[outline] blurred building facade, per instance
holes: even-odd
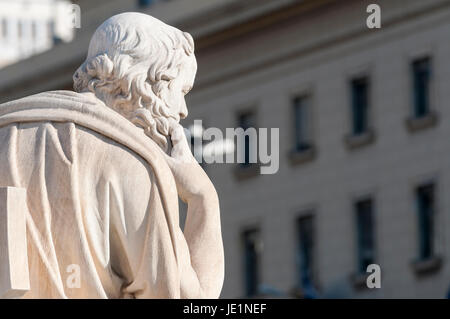
[[[51,48],[55,41],[72,41],[74,31],[71,24],[71,10],[69,1],[53,0],[17,0],[13,1],[5,0],[0,0],[0,46],[2,49],[0,52],[0,67],[7,65],[45,51]]]
[[[189,125],[195,119],[202,119],[205,127],[231,128],[248,126],[280,128],[280,170],[274,175],[258,175],[258,165],[212,164],[204,166],[220,194],[226,260],[226,276],[222,297],[241,297],[270,296],[274,297],[425,298],[444,298],[450,286],[450,195],[450,150],[446,137],[450,135],[450,63],[450,0],[384,0],[372,1],[350,0],[250,0],[86,1],[80,0],[82,27],[72,43],[57,45],[51,50],[0,70],[0,100],[4,101],[46,90],[71,89],[71,75],[84,59],[90,38],[95,29],[104,19],[119,12],[140,10],[191,33],[196,41],[196,51],[199,67],[196,85],[187,98],[190,114],[184,125]],[[374,2],[381,6],[382,29],[368,29],[366,7]],[[366,285],[368,264],[378,264],[381,268],[381,289],[368,289]]]

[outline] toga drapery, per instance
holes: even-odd
[[[68,91],[53,91],[39,94],[0,105],[0,187],[9,186],[26,188],[26,231],[30,289],[23,298],[124,298],[128,297],[157,298],[199,297],[194,292],[189,295],[183,289],[184,272],[192,272],[189,263],[189,251],[178,222],[178,199],[174,178],[158,146],[145,135],[143,131],[92,96]],[[77,266],[79,271],[79,286],[72,276],[77,274]]]

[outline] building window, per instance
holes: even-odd
[[[359,274],[366,274],[367,266],[375,262],[375,251],[374,228],[373,203],[372,199],[366,199],[358,201],[354,204],[354,209],[356,214],[357,232],[357,269]]]
[[[8,23],[7,19],[2,19],[2,30],[3,38],[7,39],[6,38],[8,37]]]
[[[298,243],[297,262],[298,263],[299,285],[304,291],[310,290],[311,287],[313,287],[314,279],[314,220],[313,216],[309,215],[310,216],[304,216],[299,218],[297,222]]]
[[[365,76],[361,76],[350,80],[351,102],[351,129],[349,133],[345,138],[345,141],[350,151],[370,144],[375,141],[375,133],[370,127],[370,84],[369,77]]]
[[[412,65],[413,79],[414,101],[414,108],[413,113],[414,118],[421,118],[427,116],[430,112],[430,91],[431,69],[431,59],[427,57],[413,61]]]
[[[254,129],[256,125],[256,116],[255,112],[249,111],[250,112],[240,113],[238,120],[239,124],[239,128],[243,128],[244,132],[243,142],[240,149],[238,151],[244,156],[239,162],[242,167],[247,167],[252,165],[256,163],[256,144],[257,140],[256,133],[251,129]],[[239,159],[239,153],[238,156]]]
[[[419,260],[426,260],[431,258],[435,256],[434,245],[434,225],[435,203],[435,188],[434,184],[428,184],[417,187],[416,192],[416,202],[418,215],[419,235]]]
[[[246,230],[243,234],[244,248],[244,263],[245,285],[245,293],[247,297],[252,297],[258,295],[259,279],[259,269],[261,246],[260,233],[258,229]]]
[[[369,127],[369,81],[367,77],[360,78],[354,79],[351,82],[352,109],[352,135],[360,135],[365,133],[368,131]]]
[[[139,0],[138,2],[139,6],[144,7],[149,6],[154,2],[156,1],[154,0]]]
[[[412,133],[435,126],[437,124],[438,120],[437,114],[433,111],[432,104],[432,59],[428,57],[418,59],[414,60],[411,64],[412,75],[413,105],[411,112],[411,116],[406,120],[407,129]]]
[[[34,41],[37,37],[37,26],[35,21],[33,21],[31,25],[31,36]]]
[[[309,95],[294,98],[293,102],[294,114],[294,129],[295,127],[294,136],[294,147],[296,152],[301,152],[309,149],[312,147],[311,134],[310,111],[311,105],[311,99]]]
[[[20,40],[23,36],[23,22],[20,20],[18,20],[18,27],[17,31],[18,29],[17,33],[18,31],[17,35]]]

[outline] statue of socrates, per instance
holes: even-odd
[[[186,117],[188,113],[184,97],[192,88],[197,68],[192,36],[147,15],[138,13],[123,13],[106,20],[96,31],[91,40],[86,60],[73,75],[74,91],[55,91],[42,93],[0,105],[0,296],[30,298],[216,298],[220,296],[224,275],[224,257],[220,223],[219,200],[213,184],[193,157],[179,120]],[[184,231],[179,226],[178,197],[186,203],[188,207]]]

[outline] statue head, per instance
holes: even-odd
[[[91,40],[86,61],[78,68],[73,77],[75,92],[92,92],[109,107],[115,110],[137,125],[143,128],[146,134],[165,150],[167,149],[167,137],[170,132],[170,125],[171,121],[179,122],[180,118],[185,118],[188,113],[184,97],[191,89],[193,85],[197,68],[196,60],[194,54],[194,42],[190,35],[166,24],[157,19],[143,13],[124,13],[112,17],[105,21],[95,32]]]

